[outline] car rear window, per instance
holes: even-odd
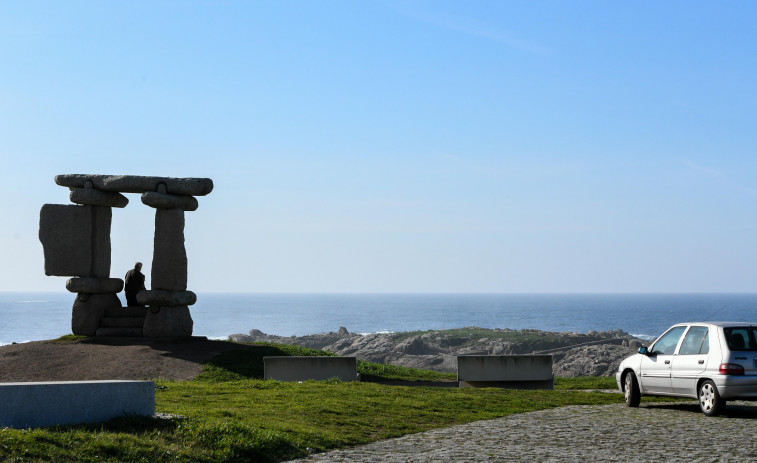
[[[757,350],[757,342],[755,336],[755,327],[731,327],[729,328],[724,328],[724,332],[727,344],[731,351],[753,351]]]

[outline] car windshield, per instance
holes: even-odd
[[[757,350],[757,342],[755,336],[755,327],[730,327],[728,328],[724,328],[724,333],[728,346],[731,351],[753,351]]]

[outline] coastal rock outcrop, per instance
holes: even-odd
[[[360,359],[373,362],[398,365],[444,372],[456,372],[456,355],[497,355],[543,353],[553,355],[554,374],[558,376],[612,376],[621,360],[635,352],[644,341],[621,330],[583,333],[565,332],[551,332],[535,330],[487,329],[475,327],[434,331],[366,334],[351,333],[343,326],[338,331],[321,334],[285,337],[266,334],[253,328],[248,335],[234,334],[228,337],[233,341],[289,344],[323,350],[340,355],[355,356]]]

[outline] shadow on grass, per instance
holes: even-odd
[[[264,379],[264,363],[263,358],[269,356],[334,356],[334,354],[324,351],[289,345],[285,345],[261,343],[256,343],[218,354],[205,363],[205,369],[197,378],[197,380],[204,381],[218,382],[251,379]]]

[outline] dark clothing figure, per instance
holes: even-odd
[[[128,271],[125,276],[125,283],[124,290],[127,302],[127,306],[140,306],[136,297],[139,292],[146,289],[144,284],[145,282],[145,277],[141,272],[141,264],[139,268],[135,268]]]

